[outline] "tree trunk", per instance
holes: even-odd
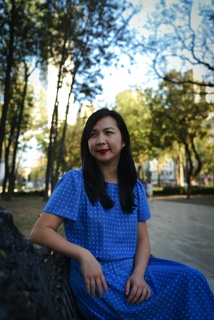
[[[47,164],[46,172],[45,185],[44,200],[47,201],[49,197],[49,187],[51,180],[53,170],[54,160],[54,147],[55,143],[54,142],[56,139],[56,131],[55,133],[56,127],[56,123],[58,120],[58,109],[58,102],[57,104],[55,103],[54,111],[52,116],[52,120],[50,132],[49,141],[48,151]],[[52,189],[52,185],[51,183],[51,187]]]
[[[67,55],[66,57],[67,52],[66,49],[68,33],[67,35],[67,28],[64,33],[64,42],[62,48],[62,53],[60,62],[59,67],[57,85],[55,101],[51,125],[49,140],[48,153],[48,158],[46,171],[45,188],[44,196],[44,200],[47,201],[49,197],[49,185],[51,182],[51,194],[56,184],[56,173],[58,169],[56,167],[56,172],[54,172],[54,164],[55,152],[57,143],[58,121],[58,114],[59,100],[58,102],[59,91],[62,85],[63,75],[63,68],[66,61]]]
[[[1,162],[3,150],[3,143],[5,136],[5,129],[7,117],[8,110],[10,101],[11,89],[11,72],[13,64],[14,45],[14,41],[15,21],[16,12],[15,9],[15,0],[12,0],[11,3],[12,8],[11,11],[10,32],[9,47],[9,51],[7,57],[7,62],[5,78],[4,102],[3,104],[1,117],[0,126],[0,133],[1,131],[0,138],[0,162]]]
[[[180,185],[183,186],[184,184],[184,172],[183,159],[182,152],[179,145],[179,175]]]
[[[27,95],[27,89],[28,81],[30,74],[29,72],[28,74],[28,67],[26,61],[24,64],[25,70],[25,74],[24,78],[25,80],[24,87],[22,95],[22,98],[19,110],[19,114],[18,119],[16,122],[16,135],[14,140],[13,151],[12,160],[12,164],[10,172],[9,183],[7,196],[7,200],[10,201],[12,197],[14,189],[16,176],[15,174],[16,168],[16,158],[18,147],[18,142],[20,134],[22,121],[24,111],[26,95]]]
[[[15,127],[14,123],[13,126],[11,123],[11,128],[9,137],[8,142],[8,144],[5,143],[5,173],[3,181],[3,184],[2,197],[6,200],[7,183],[9,182],[10,168],[9,162],[9,158],[12,141],[12,140],[14,133]]]
[[[191,179],[193,171],[193,165],[191,157],[191,153],[189,149],[189,147],[187,143],[185,143],[186,160],[186,172],[187,188],[187,199],[189,199],[191,194]]]
[[[70,88],[70,92],[69,92],[67,104],[65,113],[65,117],[63,129],[62,136],[60,140],[59,147],[58,155],[57,159],[57,163],[54,178],[55,176],[54,180],[55,184],[58,182],[59,178],[59,172],[60,166],[62,163],[63,156],[64,150],[64,146],[66,134],[67,126],[67,122],[70,106],[70,98],[73,91],[73,87],[74,81],[75,76],[73,76],[72,81]]]
[[[201,170],[202,166],[201,158],[200,157],[195,147],[194,140],[194,138],[191,139],[191,144],[192,148],[195,158],[197,161],[197,166],[194,171],[194,176],[196,179]]]

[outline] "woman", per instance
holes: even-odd
[[[117,112],[104,108],[91,115],[86,124],[82,135],[81,146],[82,168],[78,170],[71,170],[64,175],[58,183],[41,216],[36,223],[31,234],[32,241],[40,245],[44,245],[71,258],[70,283],[74,293],[81,316],[87,319],[93,319],[114,320],[118,319],[183,320],[209,320],[214,319],[214,297],[203,275],[197,271],[179,263],[161,259],[150,257],[150,245],[146,222],[150,217],[150,212],[143,185],[137,178],[136,172],[130,149],[130,137],[123,119]],[[58,228],[64,222],[66,240],[56,232]]]

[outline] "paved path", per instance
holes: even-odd
[[[188,265],[200,271],[205,275],[212,290],[214,293],[214,206],[210,205],[194,204],[160,200],[149,201],[152,217],[148,222],[148,226],[151,245],[151,253],[155,256],[178,261]]]

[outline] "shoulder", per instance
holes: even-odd
[[[141,181],[138,179],[135,187],[136,193],[135,192],[136,200],[135,199],[138,212],[138,217],[139,221],[144,221],[148,220],[151,216],[150,209],[147,198],[146,194],[145,189]]]
[[[70,180],[77,181],[77,182],[83,180],[82,168],[78,169],[75,169],[67,171],[61,178],[59,181],[60,182],[61,180],[61,182]]]
[[[62,188],[81,188],[83,185],[83,178],[82,169],[77,169],[79,170],[74,169],[76,170],[70,170],[65,173],[60,179],[57,184],[56,189]]]
[[[142,194],[145,195],[145,188],[143,184],[140,180],[141,179],[137,179],[136,186],[135,184],[135,189],[138,195]]]

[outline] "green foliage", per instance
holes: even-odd
[[[45,154],[47,150],[48,144],[49,134],[48,121],[47,104],[46,106],[47,101],[47,97],[43,89],[42,88],[39,93],[35,100],[33,113],[32,115],[31,130],[28,134],[29,138],[35,137],[37,141],[38,147]]]
[[[74,125],[68,125],[65,143],[64,147],[65,147],[64,151],[64,155],[62,163],[62,172],[64,172],[68,170],[73,168],[77,168],[81,167],[80,146],[82,131],[84,127],[84,119],[80,118],[79,117]]]
[[[152,90],[147,90],[147,95],[152,118],[151,124],[152,128],[150,134],[150,140],[152,144],[158,148],[165,149],[173,148],[175,141],[179,145],[183,146],[185,154],[185,167],[186,179],[190,187],[190,180],[198,175],[202,167],[201,153],[202,155],[202,144],[200,148],[200,141],[206,141],[211,134],[210,127],[210,123],[205,122],[213,108],[213,103],[207,103],[201,94],[200,90],[197,91],[192,85],[187,83],[175,84],[164,80],[159,87],[159,91],[154,93]],[[179,80],[191,79],[192,74],[188,73],[183,76],[179,73],[172,71],[169,76]]]
[[[156,196],[161,196],[178,195],[182,195],[186,194],[186,188],[184,187],[174,186],[176,187],[172,186],[165,186],[167,187],[159,188],[153,188],[153,195]]]
[[[57,83],[50,131],[48,151],[48,158],[46,174],[46,197],[48,190],[48,185],[50,180],[53,189],[58,180],[60,173],[65,165],[63,162],[65,158],[64,154],[67,125],[67,119],[70,108],[72,105],[72,99],[81,103],[81,101],[94,99],[96,95],[101,92],[101,86],[99,81],[103,76],[102,67],[118,63],[120,52],[126,52],[130,44],[131,35],[128,29],[128,22],[130,18],[134,13],[132,4],[126,1],[116,3],[111,0],[104,0],[97,2],[91,0],[84,2],[71,0],[66,2],[60,2],[57,7],[50,1],[45,2],[44,5],[47,10],[44,16],[49,15],[48,19],[49,23],[47,28],[43,29],[47,33],[46,42],[48,43],[46,53],[49,58],[47,62],[53,64],[57,69]],[[67,98],[64,126],[59,129],[59,112],[60,104],[59,95],[63,84],[69,86],[69,92]]]
[[[165,186],[167,187],[159,188],[153,188],[153,195],[156,196],[163,196],[182,195],[187,195],[187,187],[171,186]],[[192,186],[191,189],[191,195],[213,195],[214,193],[214,187],[210,186]]]
[[[41,121],[40,125],[44,127],[37,133],[37,138],[43,150],[48,148],[48,169],[51,173],[51,181],[57,180],[59,172],[66,167],[65,158],[63,152],[66,133],[68,112],[73,98],[80,103],[84,99],[93,98],[102,91],[99,81],[102,77],[102,67],[118,63],[121,52],[126,52],[130,45],[132,36],[128,28],[130,19],[134,13],[133,5],[127,1],[116,3],[111,0],[103,0],[98,2],[91,0],[85,2],[70,0],[65,2],[48,0],[42,1],[28,1],[24,0],[12,1],[5,0],[1,5],[0,16],[1,35],[0,44],[0,56],[1,60],[0,71],[0,92],[2,96],[0,132],[0,159],[5,156],[6,172],[3,189],[5,189],[8,180],[12,191],[15,177],[15,167],[18,150],[24,147],[23,133],[34,126],[38,127],[39,122],[31,118],[30,107],[37,106],[37,102],[32,97],[32,93],[28,81],[31,74],[38,66],[42,71],[42,76],[44,81],[49,64],[54,65],[58,70],[57,88],[50,134],[47,140],[47,129]],[[59,119],[59,95],[62,85],[67,85],[70,90],[67,100],[64,124],[61,125]],[[77,157],[73,156],[73,162],[78,162]],[[50,178],[47,173],[47,186]],[[49,147],[46,145],[49,138]]]
[[[0,85],[2,97],[0,131],[1,131],[0,140],[0,159],[5,161],[5,175],[3,185],[3,194],[5,191],[6,186],[9,182],[8,200],[14,187],[15,181],[17,157],[18,151],[21,147],[24,132],[28,130],[30,125],[31,111],[34,103],[33,92],[33,88],[29,86],[29,77],[40,62],[39,50],[40,44],[38,34],[41,30],[42,26],[39,20],[40,12],[36,10],[38,2],[34,1],[19,0],[17,1],[4,1],[0,13],[1,28],[0,53],[1,62],[0,73]]]
[[[71,88],[75,96],[75,100],[81,101],[87,99],[92,99],[101,92],[101,87],[98,80],[103,77],[102,70],[102,66],[108,66],[118,63],[121,52],[126,52],[130,46],[130,42],[132,35],[128,29],[129,20],[133,15],[135,11],[133,5],[127,1],[117,3],[111,0],[102,0],[98,2],[91,0],[85,2],[70,0],[66,2],[58,2],[57,6],[51,0],[46,0],[41,6],[41,21],[43,21],[43,35],[44,41],[42,54],[46,63],[50,63],[57,67],[59,77],[58,81],[62,84],[63,79],[68,75],[72,75],[72,81],[68,84]]]
[[[145,103],[145,97],[144,93],[143,93],[138,90],[129,90],[122,92],[116,96],[116,103],[114,109],[120,113],[123,117],[126,123],[130,133],[132,151],[134,159],[137,164],[141,164],[145,161],[149,159],[151,155],[151,149],[149,145],[148,137],[148,133],[150,129],[149,122],[150,124],[150,112],[148,108]]]
[[[200,154],[203,165],[202,167],[201,174],[205,174],[208,175],[213,174],[214,176],[214,134],[213,129],[211,129],[209,133],[209,136],[202,137],[202,138],[198,140],[198,147],[200,151]],[[206,126],[204,126],[204,130],[205,128],[210,126],[212,128],[214,127],[214,115],[212,112],[206,121]]]

